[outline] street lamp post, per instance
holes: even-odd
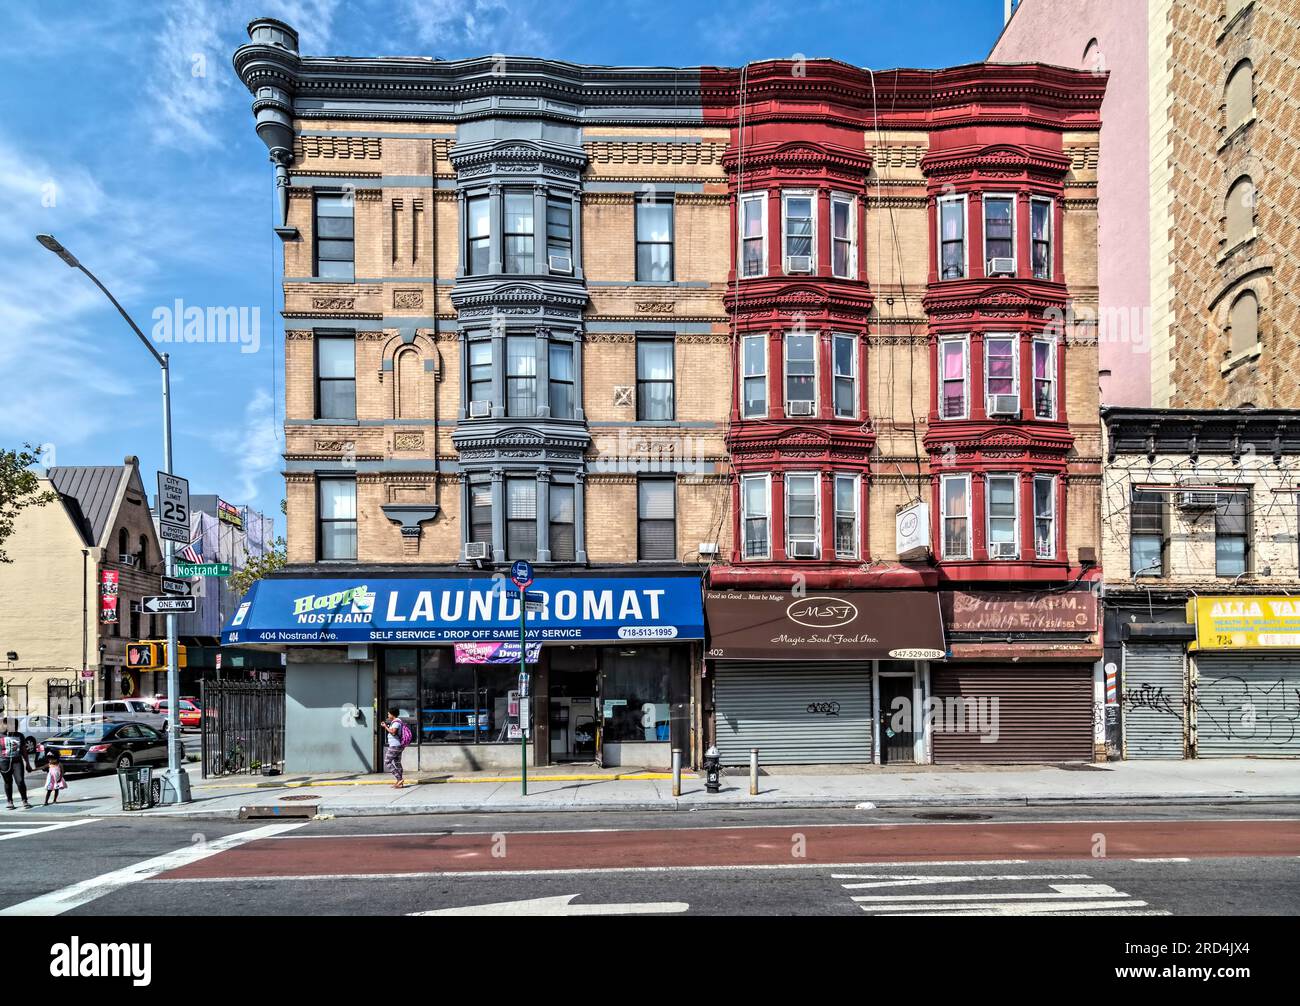
[[[188,776],[181,763],[179,750],[178,651],[175,613],[166,613],[168,725],[168,766],[166,775],[167,785],[163,786],[164,803],[187,803],[191,798]],[[41,233],[35,237],[41,245],[55,254],[70,267],[79,269],[97,286],[114,306],[161,368],[163,417],[164,473],[173,474],[169,354],[158,352],[123,307],[97,277],[51,235]],[[164,543],[165,570],[166,576],[174,576],[175,543],[167,539]]]

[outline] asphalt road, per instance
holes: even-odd
[[[1300,915],[1300,806],[1269,804],[1194,807],[941,810],[712,811],[697,813],[377,817],[297,822],[90,818],[71,807],[0,813],[0,914],[133,915],[387,915],[413,913],[548,914],[892,915],[897,914]]]

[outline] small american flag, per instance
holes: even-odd
[[[194,546],[202,540],[201,535],[179,550],[179,556],[186,561],[191,563],[200,564],[204,561],[201,554]]]

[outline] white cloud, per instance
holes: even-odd
[[[256,388],[245,408],[242,427],[235,430],[213,432],[212,444],[234,460],[233,487],[228,490],[235,498],[249,501],[258,498],[258,483],[266,474],[278,471],[282,462],[282,448],[279,428],[271,396],[265,388]]]
[[[145,111],[154,118],[155,139],[172,147],[189,143],[205,147],[216,145],[225,115],[224,106],[227,93],[233,91],[234,77],[227,69],[231,48],[231,13],[227,5],[212,5],[204,0],[180,0],[168,6],[163,26],[150,54],[153,70],[147,89],[153,106]]]
[[[450,57],[498,53],[537,55],[548,45],[546,33],[530,23],[523,6],[508,0],[403,0],[399,6],[402,24],[409,28],[418,42],[431,50],[425,53],[393,53],[403,55],[432,55]]]

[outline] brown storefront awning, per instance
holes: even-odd
[[[932,592],[878,590],[849,592],[810,592],[801,598],[787,591],[705,591],[705,613],[709,640],[707,656],[716,659],[759,660],[790,660],[941,659],[945,646],[937,594]]]

